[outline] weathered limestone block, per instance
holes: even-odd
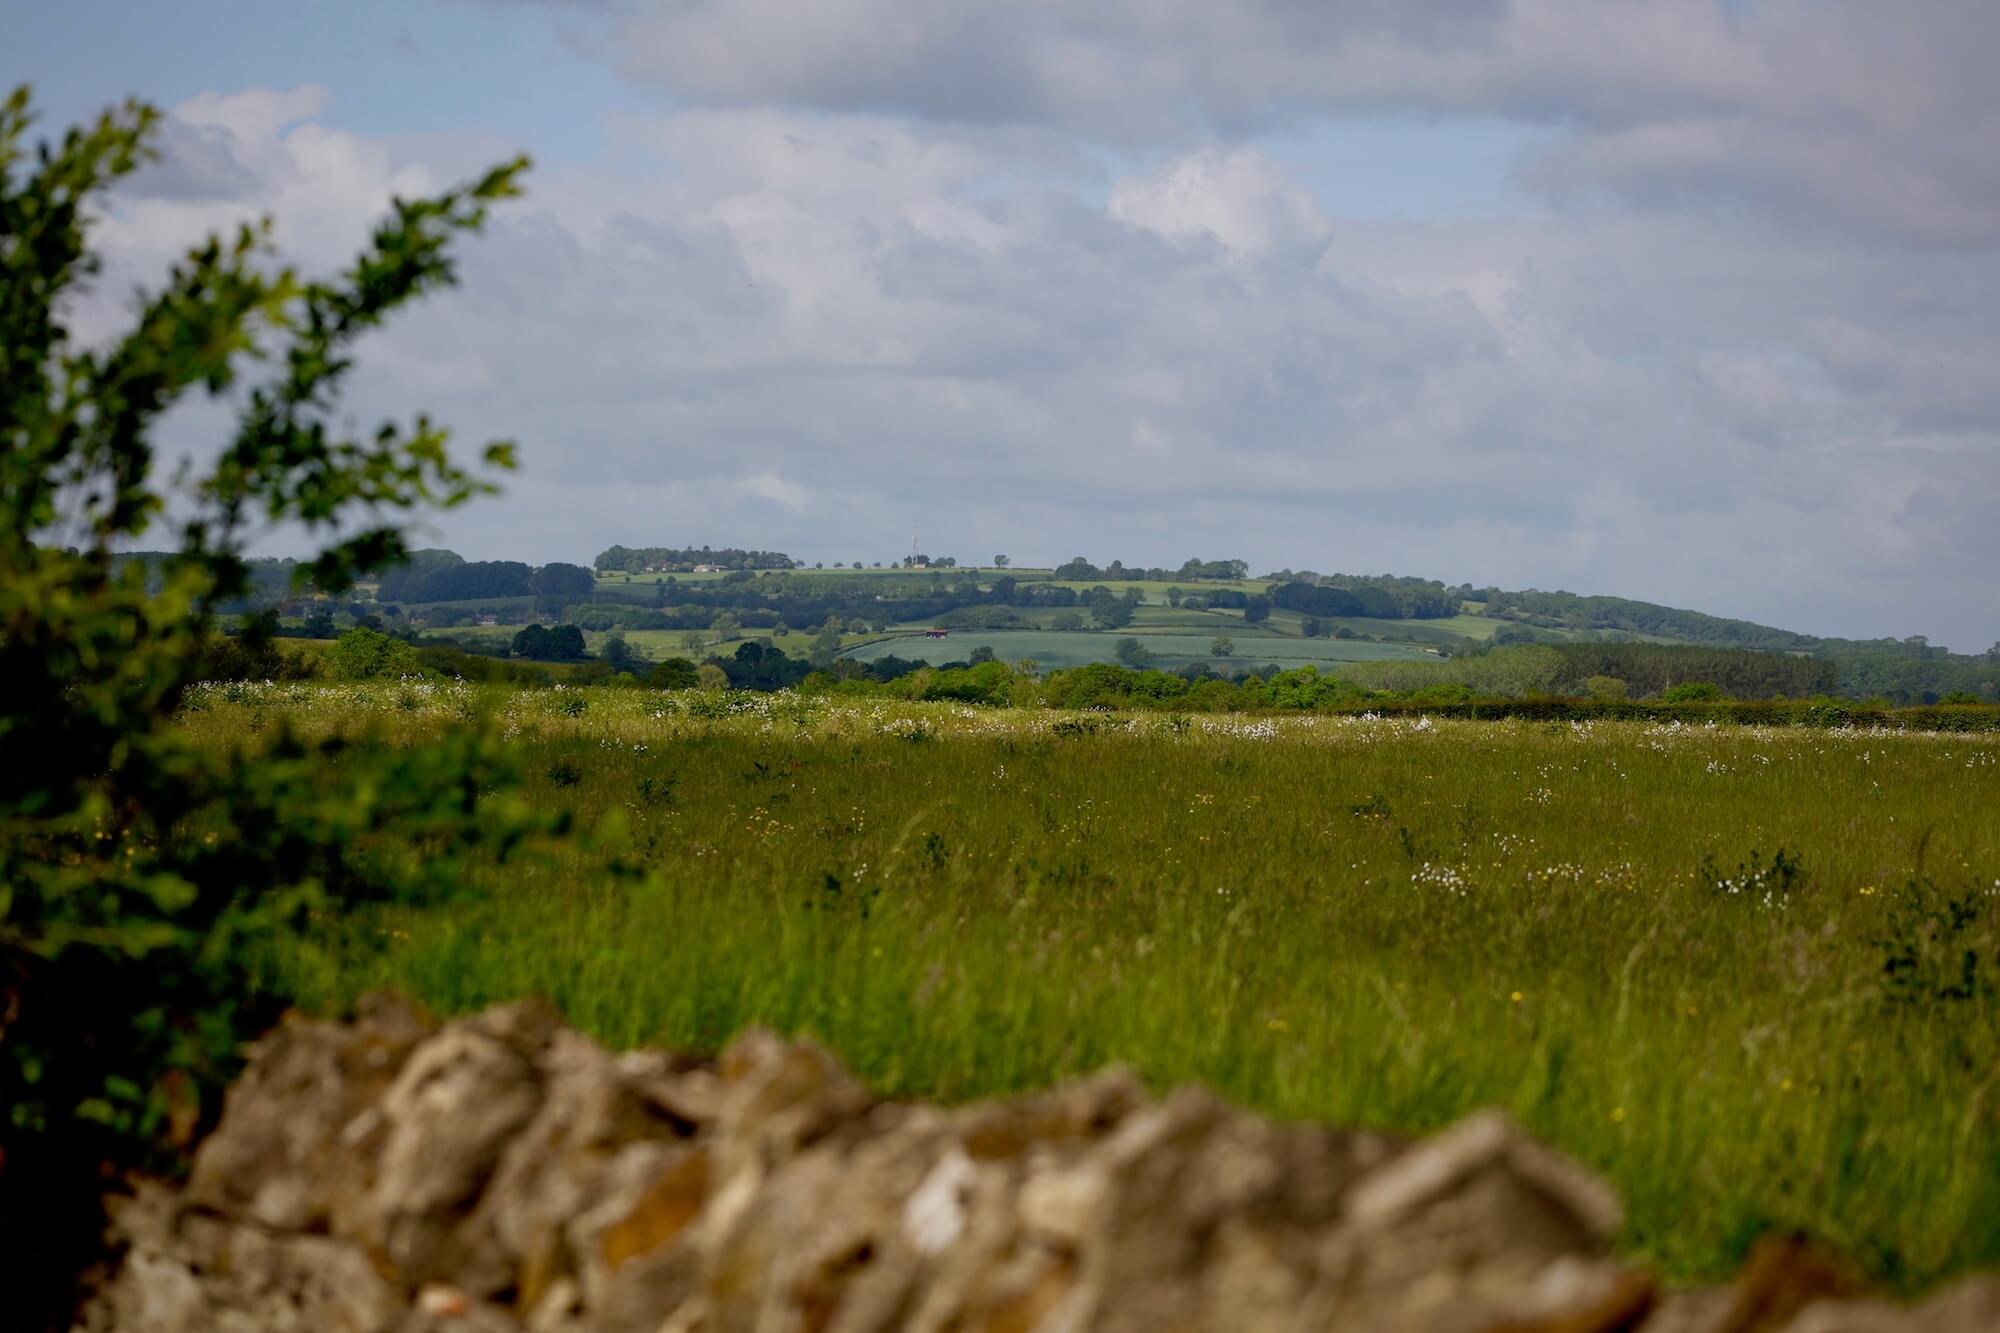
[[[339,1137],[357,1174],[334,1182],[333,1221],[336,1231],[359,1240],[386,1276],[407,1289],[453,1276],[468,1258],[459,1227],[476,1204],[510,1142],[540,1108],[545,1080],[543,1062],[558,1025],[552,1012],[539,1005],[513,1005],[445,1027],[412,1050],[397,1075],[374,1106],[348,1122]]]
[[[187,1202],[279,1230],[314,1231],[327,1226],[334,1179],[347,1168],[341,1160],[342,1133],[353,1120],[377,1104],[418,1042],[434,1032],[434,1025],[407,1004],[386,995],[365,998],[352,1025],[336,1025],[289,1016],[255,1045],[246,1071],[227,1095],[221,1122],[196,1153],[186,1189]]]
[[[1651,1291],[1601,1256],[1621,1217],[1617,1200],[1599,1179],[1522,1135],[1503,1116],[1487,1113],[1469,1118],[1434,1138],[1417,1143],[1360,1178],[1349,1193],[1340,1223],[1325,1238],[1309,1314],[1317,1328],[1421,1332],[1535,1325],[1575,1316],[1591,1327],[1628,1328],[1651,1304]]]
[[[121,1201],[114,1220],[130,1246],[112,1283],[87,1310],[78,1328],[94,1333],[317,1333],[387,1333],[405,1307],[402,1294],[381,1280],[359,1245],[333,1237],[276,1232],[187,1211],[163,1191],[149,1187],[133,1199]]]
[[[650,1055],[614,1057],[576,1033],[557,1033],[542,1060],[543,1099],[534,1117],[507,1143],[490,1180],[462,1228],[457,1247],[467,1258],[456,1277],[469,1290],[487,1297],[511,1289],[518,1304],[531,1309],[557,1279],[575,1276],[580,1267],[564,1232],[570,1222],[602,1198],[606,1176],[619,1154],[644,1143],[691,1139],[713,1120],[715,1095],[704,1088],[705,1073]]]

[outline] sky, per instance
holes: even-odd
[[[461,287],[411,310],[367,346],[343,408],[360,425],[428,409],[467,446],[513,438],[523,463],[503,495],[432,520],[420,538],[476,558],[586,561],[609,544],[778,548],[809,561],[893,561],[911,546],[966,562],[1180,564],[1188,558],[1630,596],[1834,636],[1924,636],[1969,652],[2000,639],[2000,397],[2000,6],[1981,0],[1185,0],[365,0],[313,6],[223,0],[0,0],[0,83],[32,82],[49,131],[134,95],[164,109],[160,161],[123,185],[96,229],[108,265],[76,317],[79,337],[105,336],[176,254],[210,231],[268,214],[285,255],[318,272],[349,260],[392,197],[442,189],[522,150],[534,158],[526,194],[462,249]],[[198,456],[227,429],[220,406],[194,404],[166,425],[168,449]]]

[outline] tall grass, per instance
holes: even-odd
[[[312,1005],[335,1008],[366,987],[395,984],[445,1012],[538,992],[605,1041],[713,1049],[749,1023],[814,1036],[885,1095],[958,1099],[1031,1087],[1121,1060],[1159,1086],[1193,1078],[1264,1112],[1422,1132],[1489,1104],[1609,1174],[1629,1201],[1626,1251],[1684,1280],[1720,1276],[1762,1229],[1803,1227],[1855,1255],[1880,1277],[1913,1285],[2000,1258],[2000,740],[1648,725],[1078,716],[962,709],[590,691],[492,696],[389,687],[242,691],[187,722],[225,744],[282,714],[310,730],[392,713],[408,742],[486,711],[512,736],[532,798],[599,822],[599,837],[505,873],[460,907],[346,923],[275,964]]]

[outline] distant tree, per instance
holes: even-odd
[[[684,657],[669,657],[655,665],[646,678],[647,684],[659,689],[684,689],[694,687],[698,682],[696,664],[689,659]]]
[[[1127,636],[1118,640],[1114,649],[1117,660],[1123,665],[1133,669],[1143,669],[1155,662],[1155,654],[1145,648],[1137,637]]]
[[[1183,589],[1176,585],[1168,588],[1165,595],[1169,606],[1176,609],[1180,608],[1186,595]]]
[[[612,634],[602,644],[598,653],[599,658],[621,671],[630,668],[643,661],[630,646],[622,634]]]
[[[1133,602],[1128,598],[1122,598],[1100,585],[1089,590],[1084,599],[1098,627],[1102,629],[1115,629],[1127,627],[1134,618]]]
[[[701,665],[696,671],[696,685],[706,691],[719,691],[727,689],[729,685],[729,678],[721,666],[712,661]]]
[[[1084,624],[1084,618],[1080,613],[1073,611],[1062,611],[1054,615],[1050,621],[1050,629],[1057,631],[1077,631],[1082,629]]]
[[[335,625],[334,617],[328,611],[320,610],[312,613],[305,618],[303,628],[305,637],[316,639],[330,639],[334,637]]]
[[[732,612],[725,611],[717,614],[710,622],[710,631],[722,642],[731,642],[741,637],[741,623],[738,617]]]
[[[1234,650],[1233,641],[1227,636],[1218,635],[1212,641],[1209,648],[1210,654],[1217,657],[1228,657],[1232,655]]]
[[[1302,620],[1301,629],[1306,638],[1319,638],[1325,633],[1325,624],[1319,617],[1307,616]]]
[[[586,640],[580,627],[574,624],[562,624],[549,631],[548,645],[552,659],[564,661],[577,661],[585,657],[587,652]]]
[[[1666,688],[1662,695],[1664,701],[1670,703],[1719,701],[1727,697],[1719,686],[1705,681],[1689,681],[1675,684]]]
[[[856,570],[862,570],[864,566],[863,562],[859,560],[852,561],[852,568]]]
[[[993,556],[993,566],[998,569],[1006,569],[1009,565],[1009,557],[1004,554],[997,554]]]
[[[1054,575],[1057,579],[1068,580],[1094,579],[1100,576],[1100,571],[1081,556],[1076,556],[1055,568]]]
[[[517,632],[510,643],[510,652],[516,657],[539,660],[547,660],[553,656],[550,646],[550,634],[547,628],[538,624],[531,624]]]
[[[1268,619],[1271,609],[1271,601],[1267,596],[1255,595],[1248,598],[1244,610],[1244,619],[1250,623],[1260,623]]]
[[[977,665],[995,660],[995,653],[991,646],[986,644],[981,644],[974,648],[968,658],[969,665]]]
[[[838,657],[842,647],[843,626],[837,617],[829,617],[814,640],[807,659],[815,669],[828,669]]]

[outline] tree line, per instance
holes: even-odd
[[[693,548],[646,547],[636,548],[614,545],[594,557],[593,567],[600,572],[690,572],[702,564],[729,570],[780,570],[802,567],[802,563],[781,552],[709,547]]]
[[[377,601],[422,603],[527,596],[573,599],[588,597],[595,587],[595,578],[587,568],[557,561],[536,568],[519,561],[467,561],[445,549],[414,551],[409,560],[382,574],[376,592]]]

